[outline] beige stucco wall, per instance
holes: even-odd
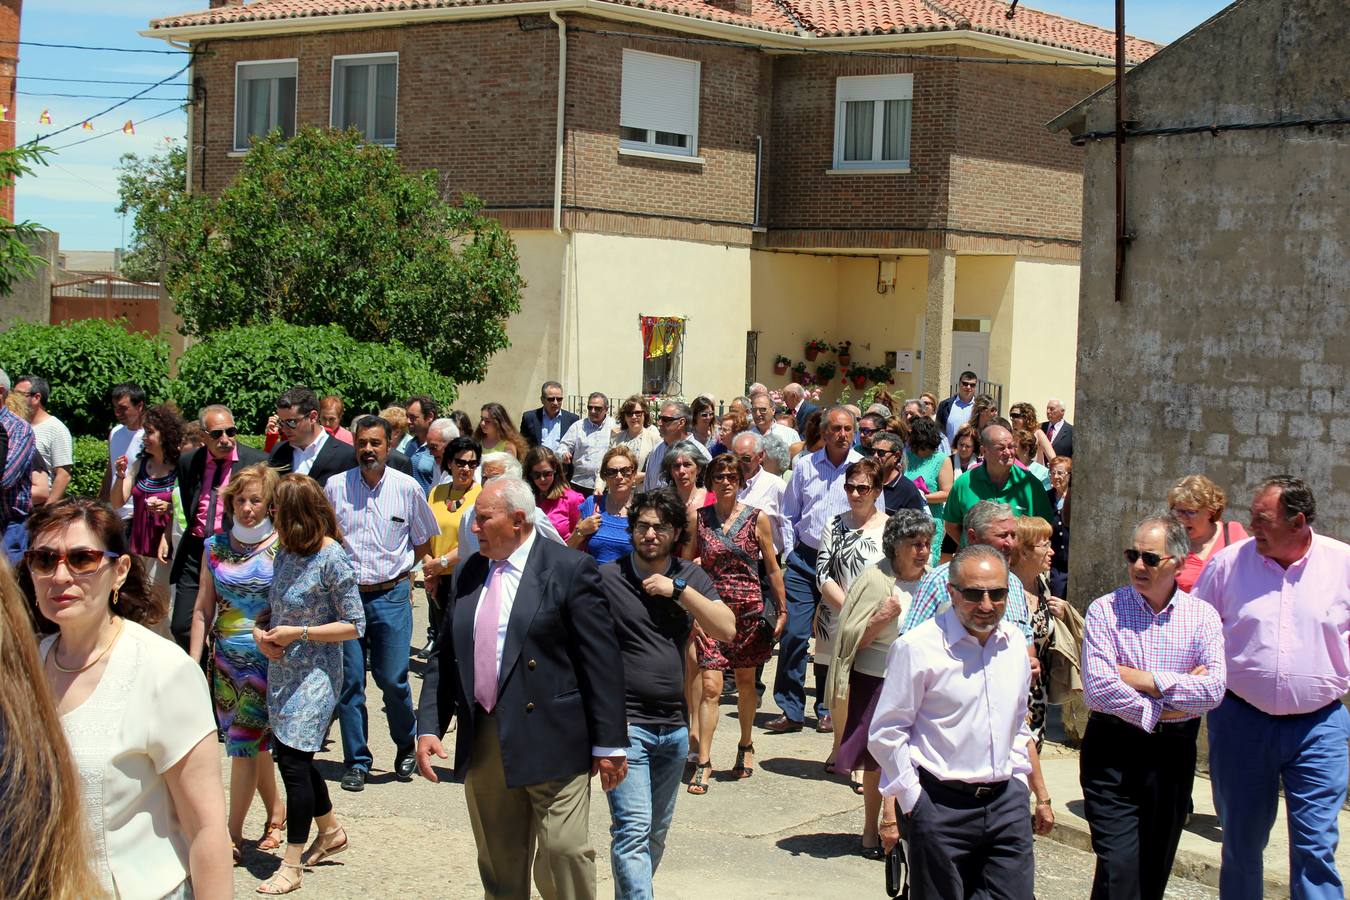
[[[1073,422],[1076,368],[1079,268],[1077,262],[1016,258],[1014,269],[1010,345],[1012,349],[1005,404],[1021,401],[1031,402],[1043,420],[1047,401],[1051,396],[1061,399],[1066,408],[1066,419]]]
[[[919,349],[918,325],[922,319],[926,301],[927,256],[903,256],[897,260],[895,288],[882,295],[876,292],[878,260],[871,258],[841,258],[838,268],[838,303],[839,315],[836,333],[839,339],[852,340],[852,362],[874,366],[884,365],[886,351]],[[916,359],[913,373],[896,375],[896,385],[888,389],[898,396],[912,396],[918,393],[918,363]],[[825,392],[830,399],[837,397],[840,382],[836,380],[834,390]]]
[[[988,380],[1005,386],[1004,407],[1010,401],[1007,392],[1011,372],[1013,356],[1014,258],[1010,256],[959,255],[956,264],[955,301],[954,315],[958,318],[986,318],[991,319]],[[1038,348],[1034,346],[1018,349],[1027,355],[1037,354]],[[950,375],[944,374],[944,385]]]
[[[759,332],[757,380],[771,387],[782,387],[792,376],[774,375],[773,359],[780,354],[796,361],[802,359],[805,340],[812,338],[836,339],[837,306],[838,257],[792,253],[751,251],[752,304],[751,328]]]

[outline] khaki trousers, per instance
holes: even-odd
[[[479,711],[469,769],[465,781],[466,801],[478,852],[478,866],[486,900],[529,900],[531,860],[536,885],[543,900],[594,900],[596,893],[595,852],[589,841],[590,772],[567,779],[511,789],[506,786],[496,719]]]

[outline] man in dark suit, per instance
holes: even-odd
[[[588,834],[590,778],[599,773],[603,789],[610,790],[625,778],[627,737],[623,668],[614,622],[592,557],[538,537],[532,525],[533,493],[520,478],[502,477],[485,486],[475,504],[474,530],[481,549],[462,562],[449,584],[442,637],[425,673],[418,715],[417,763],[423,776],[436,783],[430,757],[448,758],[441,742],[453,714],[457,719],[453,778],[464,783],[485,896],[491,900],[528,900],[531,863],[540,893],[547,898],[594,898],[595,861]]]
[[[307,475],[323,487],[331,476],[357,467],[357,456],[353,446],[331,436],[319,421],[319,401],[317,395],[306,386],[296,386],[283,393],[276,403],[276,414],[282,439],[273,449],[268,461],[282,475],[294,472]],[[389,468],[411,475],[413,466],[407,456],[391,450],[386,463]]]
[[[795,416],[797,425],[796,429],[800,435],[805,432],[805,422],[811,413],[820,408],[805,399],[805,389],[799,384],[794,382],[785,386],[782,392],[782,396],[788,412]]]
[[[231,526],[230,512],[218,497],[238,469],[264,461],[266,457],[261,451],[236,442],[237,431],[231,410],[222,405],[210,405],[201,411],[200,422],[206,434],[205,445],[180,458],[177,467],[177,487],[186,521],[186,528],[175,549],[170,576],[174,589],[170,628],[175,641],[187,650],[191,627],[191,615],[196,602],[200,578],[200,569],[205,539]]]
[[[548,381],[541,388],[541,407],[522,413],[520,431],[531,447],[544,446],[556,452],[559,443],[573,423],[579,421],[579,416],[563,408],[563,388],[557,381]]]
[[[1071,424],[1064,420],[1065,410],[1063,404],[1059,399],[1051,398],[1047,403],[1047,421],[1040,424],[1041,428],[1050,440],[1052,448],[1058,456],[1073,457],[1073,428]]]

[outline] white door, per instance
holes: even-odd
[[[944,389],[949,388],[958,381],[960,373],[969,370],[975,372],[980,381],[988,381],[988,367],[990,336],[989,332],[954,331],[952,335],[952,348],[950,380]]]

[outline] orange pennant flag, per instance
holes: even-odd
[[[48,109],[44,109],[40,115],[39,120],[39,124],[49,125],[53,123]]]
[[[86,120],[82,124],[82,129],[84,130],[91,131],[95,129],[92,123]]]
[[[135,135],[135,130],[132,120],[127,120],[122,129],[123,133],[129,135]]]

